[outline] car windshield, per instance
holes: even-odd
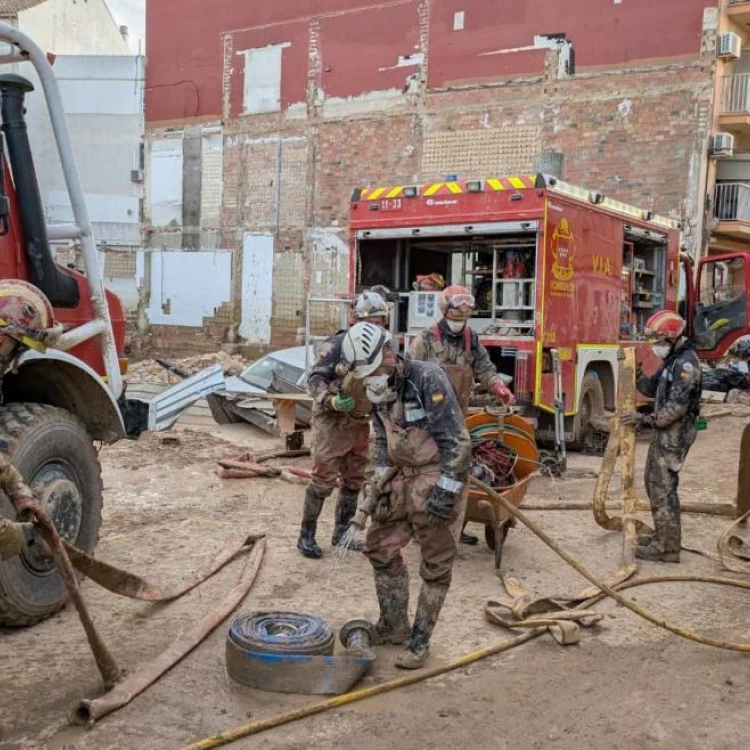
[[[268,390],[272,382],[274,375],[279,379],[291,384],[297,384],[302,373],[302,369],[281,361],[270,355],[259,360],[245,369],[239,376],[242,380],[249,384],[264,390]]]

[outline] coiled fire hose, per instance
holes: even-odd
[[[665,582],[696,582],[735,587],[750,590],[750,582],[721,577],[690,575],[664,575],[624,582],[611,586],[600,580],[552,539],[528,516],[491,488],[473,477],[470,482],[504,507],[506,511],[519,520],[557,554],[601,592],[581,603],[574,610],[585,609],[608,596],[635,614],[652,623],[690,641],[727,650],[750,653],[750,643],[735,643],[709,637],[671,623],[623,597],[619,592],[627,588]],[[266,719],[253,721],[186,746],[181,750],[210,750],[249,736],[336,708],[399,689],[468,666],[489,656],[498,654],[527,642],[547,632],[547,627],[538,627],[509,640],[504,640],[465,655],[447,664],[427,669],[373,686],[322,701]]]

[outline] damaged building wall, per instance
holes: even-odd
[[[455,174],[463,179],[537,170],[542,164],[555,164],[569,181],[602,190],[609,196],[683,218],[689,224],[688,246],[699,236],[701,188],[715,82],[714,27],[703,17],[710,0],[668,0],[656,5],[645,0],[555,2],[502,4],[481,0],[320,0],[255,7],[180,1],[180,13],[192,20],[174,33],[175,0],[165,0],[148,8],[147,152],[175,154],[169,167],[158,158],[147,160],[149,188],[145,217],[149,246],[189,250],[223,247],[232,251],[230,301],[225,305],[227,341],[290,346],[304,324],[306,294],[341,294],[348,289],[348,199],[354,186],[419,183]],[[333,325],[334,314],[314,313],[314,324]],[[209,183],[222,208],[203,199]],[[213,162],[206,161],[208,131],[212,132]],[[271,316],[251,315],[252,299]],[[215,32],[220,42],[205,44],[206,32]],[[201,28],[201,45],[189,36]],[[190,166],[184,159],[187,147],[193,155]],[[217,163],[223,180],[217,187]]]

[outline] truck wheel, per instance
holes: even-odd
[[[92,552],[97,542],[101,518],[102,494],[101,468],[92,441],[81,421],[65,410],[47,405],[31,403],[16,403],[0,407],[0,436],[8,441],[9,458],[32,489],[38,501],[47,509],[63,539],[84,552]],[[29,626],[60,610],[67,600],[67,591],[52,560],[45,552],[36,533],[31,531],[19,556],[0,563],[0,626]],[[0,492],[0,514],[13,519],[16,514],[7,496]]]
[[[585,435],[595,417],[604,418],[604,392],[598,376],[593,372],[586,372],[582,381],[581,392],[578,411],[573,420],[573,439],[569,447],[573,450],[580,450],[583,446]]]

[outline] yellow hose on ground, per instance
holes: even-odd
[[[545,627],[531,630],[513,639],[496,643],[469,653],[445,665],[423,670],[373,686],[341,695],[266,719],[256,720],[185,746],[182,750],[210,750],[249,736],[321,713],[424,681],[472,664],[489,656],[496,655],[534,639],[548,631]],[[750,653],[750,643],[733,643],[710,638],[669,623],[621,596],[618,590],[654,583],[675,582],[701,582],[750,589],[750,583],[729,578],[691,575],[664,575],[620,583],[612,587],[599,580],[580,563],[567,553],[527,516],[487,485],[472,477],[469,481],[502,505],[508,512],[524,524],[574,569],[602,592],[580,604],[574,609],[584,609],[608,596],[637,615],[675,634],[694,642],[727,650]]]
[[[448,664],[419,671],[370,687],[354,691],[287,712],[271,718],[253,721],[233,729],[222,732],[184,747],[183,750],[209,750],[252,735],[317,714],[414,684],[430,678],[436,677],[522,644],[546,632],[547,626],[531,630],[515,638],[497,643],[470,653]]]
[[[616,590],[598,579],[584,566],[563,549],[542,529],[519,509],[515,507],[490,487],[471,476],[470,481],[476,486],[502,505],[506,510],[523,523],[557,554],[580,574],[605,594],[634,613],[654,624],[686,639],[718,648],[746,653],[750,653],[750,643],[734,643],[701,635],[690,630],[670,623],[618,594]]]

